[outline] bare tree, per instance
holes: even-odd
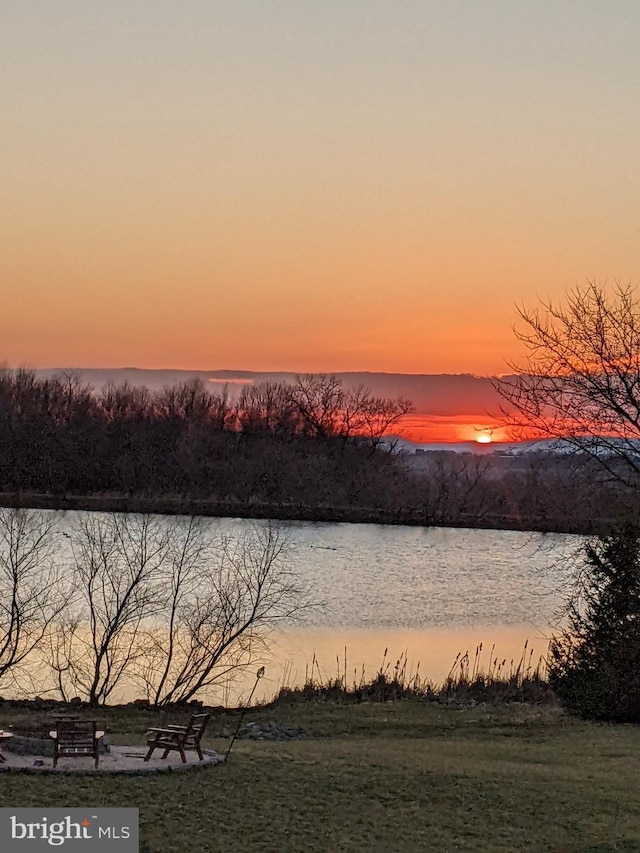
[[[263,382],[256,385],[244,388],[240,396],[237,409],[238,425],[241,431],[247,433],[268,433],[274,435],[293,435],[297,431],[299,420],[290,399],[288,388],[284,383]]]
[[[143,641],[145,650],[136,667],[136,678],[143,683],[150,701],[155,705],[160,705],[165,694],[172,689],[173,671],[181,652],[181,633],[182,611],[187,602],[197,595],[202,573],[202,565],[208,560],[210,545],[206,538],[206,523],[201,518],[190,517],[186,524],[174,527],[163,586],[166,592],[162,612],[158,614],[158,623],[154,626],[147,626]]]
[[[495,381],[495,386],[505,401],[503,408],[506,423],[522,436],[562,440],[565,446],[589,455],[597,460],[609,474],[628,485],[637,486],[640,473],[640,307],[633,287],[617,285],[610,293],[599,283],[591,282],[570,292],[565,307],[548,302],[535,309],[520,308],[518,313],[525,329],[516,331],[516,337],[526,345],[527,355],[523,363],[511,365],[518,375]]]
[[[472,516],[476,519],[481,519],[491,511],[491,505],[488,500],[488,489],[491,472],[491,458],[469,453],[460,454],[450,451],[434,451],[426,454],[425,465],[418,475],[418,498],[425,520],[431,523],[457,523]]]
[[[226,683],[255,662],[256,655],[264,652],[268,631],[279,622],[298,615],[305,606],[301,598],[301,587],[294,574],[285,565],[287,539],[283,529],[269,525],[237,539],[223,537],[214,542],[203,537],[203,526],[192,519],[182,531],[172,559],[168,615],[156,629],[150,632],[146,656],[139,661],[138,676],[144,685],[149,699],[156,706],[188,701],[217,684]]]
[[[143,651],[141,641],[144,621],[163,610],[162,574],[171,542],[171,526],[158,517],[114,514],[109,516],[87,515],[80,520],[72,538],[75,578],[79,603],[76,613],[60,622],[51,640],[49,663],[54,671],[61,696],[67,700],[71,690],[94,705],[106,703],[114,690],[130,672]]]
[[[374,452],[391,429],[397,426],[403,417],[414,410],[413,404],[409,400],[402,398],[395,399],[375,397],[364,387],[360,386],[347,392],[345,396],[343,412],[344,431],[349,436],[357,435],[362,437],[370,443],[372,452]]]
[[[0,681],[12,678],[14,686],[20,682],[20,678],[28,674],[23,666],[29,657],[40,649],[50,627],[63,611],[69,601],[70,589],[63,572],[54,559],[55,547],[55,517],[51,514],[24,509],[0,509]]]
[[[306,434],[318,438],[327,438],[344,434],[344,419],[345,393],[341,381],[334,375],[318,375],[309,374],[302,376],[297,376],[294,385],[289,388],[289,397],[299,417],[302,431]]]
[[[255,661],[255,656],[264,649],[269,629],[282,619],[293,617],[303,609],[298,582],[285,565],[286,536],[279,527],[260,528],[236,540],[226,537],[216,539],[211,535],[209,522],[197,518],[168,520],[158,517],[114,514],[109,516],[86,515],[78,524],[71,538],[78,601],[74,612],[59,619],[50,639],[48,662],[54,673],[57,689],[65,700],[76,694],[95,705],[105,704],[123,684],[142,683],[150,702],[157,706],[187,701],[220,681],[226,681]]]
[[[338,436],[348,438],[359,437],[368,439],[375,448],[385,434],[413,409],[411,402],[401,398],[395,399],[375,397],[366,388],[345,389],[341,380],[334,375],[309,375],[297,376],[294,384],[289,389],[290,400],[299,417],[304,432],[314,437],[325,438]]]
[[[395,399],[376,397],[363,387],[346,390],[340,378],[334,375],[308,375],[296,376],[292,384],[280,383],[263,383],[243,390],[238,407],[238,421],[241,430],[249,432],[266,432],[276,435],[302,436],[328,440],[338,438],[368,440],[375,449],[385,433],[413,408],[410,402],[401,398]]]

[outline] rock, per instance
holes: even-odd
[[[245,724],[243,735],[253,739],[279,741],[302,738],[306,735],[305,730],[295,727],[289,726],[272,721],[261,723],[251,721]]]

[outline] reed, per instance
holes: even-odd
[[[315,654],[305,669],[305,683],[301,686],[281,686],[272,703],[303,701],[331,701],[341,703],[382,702],[411,699],[449,704],[470,705],[481,703],[504,703],[515,702],[538,703],[557,703],[548,681],[545,657],[541,656],[534,663],[532,650],[526,640],[519,659],[499,660],[495,653],[495,644],[491,647],[487,664],[483,661],[483,645],[478,643],[472,655],[467,651],[458,653],[444,682],[439,684],[420,674],[420,661],[413,668],[404,649],[394,661],[386,647],[378,670],[370,676],[364,667],[353,667],[351,678],[346,646],[342,655],[336,655],[336,675],[329,678],[322,669]]]

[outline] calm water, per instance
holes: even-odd
[[[385,648],[391,665],[405,652],[410,672],[420,665],[420,674],[438,682],[446,676],[458,652],[472,651],[482,642],[484,663],[488,663],[491,645],[499,659],[519,659],[525,639],[534,647],[534,659],[545,653],[551,625],[562,601],[562,584],[566,579],[571,557],[580,546],[581,537],[504,531],[294,522],[289,525],[288,563],[308,589],[310,598],[318,607],[273,635],[262,696],[272,694],[283,684],[301,684],[315,657],[314,674],[332,677],[346,670],[348,681],[359,678],[363,667],[372,676],[382,664]],[[212,521],[213,531],[229,535],[242,534],[258,522],[223,519]],[[247,686],[246,682],[240,693],[229,688],[211,699],[215,701],[237,701]]]
[[[579,544],[579,537],[504,531],[458,529],[430,529],[369,525],[300,523],[290,527],[292,563],[311,587],[314,595],[325,604],[323,610],[306,621],[309,626],[325,628],[392,629],[460,628],[524,626],[540,627],[546,624],[559,603],[557,588],[563,576],[564,560]],[[242,523],[224,522],[225,529]]]
[[[323,677],[347,673],[348,681],[358,680],[363,666],[372,676],[382,664],[385,648],[391,665],[404,653],[412,672],[420,664],[420,673],[437,682],[445,678],[458,654],[483,643],[483,660],[487,665],[492,644],[499,660],[519,659],[526,639],[534,650],[534,660],[546,653],[549,634],[563,600],[562,587],[581,539],[575,536],[464,529],[428,529],[369,525],[296,523],[290,527],[292,564],[308,584],[315,599],[322,602],[322,608],[279,635],[266,687],[273,689],[283,683],[292,685],[303,681],[315,656]],[[223,527],[241,528],[242,522],[224,521]]]

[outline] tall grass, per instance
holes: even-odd
[[[454,700],[465,702],[481,701],[506,702],[544,702],[555,701],[555,697],[548,682],[546,659],[541,655],[534,663],[532,650],[526,640],[519,659],[501,660],[495,655],[495,643],[490,649],[488,665],[485,667],[482,660],[483,644],[477,646],[472,660],[468,652],[458,654],[444,682],[437,691],[439,699]]]
[[[506,702],[548,703],[557,701],[547,679],[546,661],[542,656],[535,662],[527,639],[519,659],[499,660],[495,653],[495,644],[490,649],[488,664],[484,664],[482,642],[477,646],[472,657],[468,651],[458,653],[448,674],[443,683],[438,684],[421,675],[419,661],[414,669],[409,663],[406,649],[394,662],[386,647],[379,667],[373,676],[368,675],[364,666],[350,670],[346,646],[343,656],[336,655],[336,675],[329,675],[321,666],[315,654],[305,670],[305,681],[302,687],[287,686],[286,679],[273,700],[274,704],[297,701],[333,701],[349,703],[368,702],[381,702],[405,699],[415,699],[452,704],[502,703]]]

